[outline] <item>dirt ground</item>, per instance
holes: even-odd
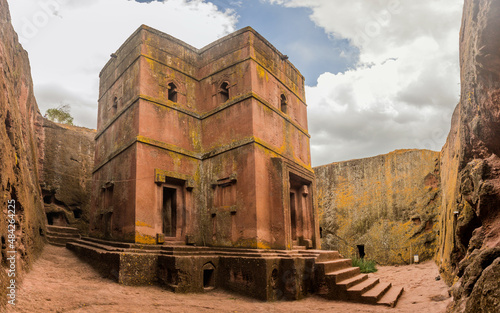
[[[136,312],[144,313],[157,312],[280,312],[288,313],[293,312],[418,312],[431,313],[444,312],[447,305],[451,300],[448,295],[448,288],[442,280],[436,281],[435,278],[438,274],[438,268],[432,261],[409,266],[389,267],[379,267],[378,273],[370,274],[380,277],[382,281],[392,282],[393,285],[404,286],[405,290],[396,307],[392,308],[326,300],[316,295],[297,301],[264,302],[218,290],[202,294],[176,294],[156,286],[134,287],[120,285],[111,280],[103,278],[87,264],[81,261],[70,251],[62,247],[47,245],[30,272],[26,274],[17,292],[16,306],[8,305],[7,312]]]

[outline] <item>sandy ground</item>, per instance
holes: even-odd
[[[103,278],[87,264],[81,261],[70,251],[64,248],[47,245],[32,269],[25,277],[18,289],[16,306],[8,305],[7,312],[136,312],[144,313],[157,312],[325,312],[422,312],[427,313],[444,312],[447,305],[451,300],[448,296],[447,287],[444,282],[434,280],[438,273],[438,268],[432,261],[409,266],[389,267],[379,267],[378,272],[373,274],[394,285],[404,286],[405,290],[396,307],[392,308],[326,300],[315,295],[299,301],[262,302],[239,295],[217,290],[202,294],[176,294],[157,286],[135,287],[120,285],[108,279]]]

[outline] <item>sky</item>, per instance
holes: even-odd
[[[29,53],[36,98],[41,112],[68,103],[76,125],[92,128],[96,128],[99,73],[111,54],[143,23],[200,48],[240,28],[251,26],[288,57],[305,77],[312,164],[317,166],[333,162],[368,157],[400,149],[414,148],[440,150],[450,129],[451,115],[460,97],[458,44],[463,1],[457,0],[208,0],[9,0],[13,25],[23,46]]]

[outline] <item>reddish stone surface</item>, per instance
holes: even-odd
[[[41,127],[38,128],[37,137],[40,148],[39,151],[40,183],[48,225],[77,227],[82,234],[87,234],[89,227],[90,196],[92,185],[92,177],[94,150],[95,145],[94,140],[96,131],[86,128],[55,123],[47,119],[41,119]]]
[[[115,240],[149,244],[175,242],[201,245],[258,248],[290,249],[294,246],[319,247],[318,221],[314,205],[314,175],[311,167],[303,77],[283,55],[251,28],[242,29],[198,50],[170,36],[142,25],[119,49],[101,72],[98,124],[96,143],[91,230],[92,236]]]
[[[437,257],[443,275],[449,284],[454,284],[452,290],[454,301],[448,310],[451,312],[499,312],[498,292],[500,285],[498,277],[500,234],[500,216],[499,212],[500,200],[500,96],[500,43],[497,38],[500,27],[500,2],[490,0],[465,0],[460,39],[461,82],[461,99],[453,115],[451,130],[441,156],[441,175],[443,202],[440,251]]]
[[[0,0],[0,152],[0,195],[2,206],[0,210],[0,290],[0,311],[4,312],[3,308],[7,301],[14,299],[7,295],[12,289],[7,289],[11,284],[11,279],[15,280],[14,287],[19,288],[22,277],[41,251],[44,243],[45,223],[41,193],[39,188],[37,159],[38,149],[35,131],[41,118],[33,93],[33,85],[31,77],[28,55],[19,43],[17,35],[12,27],[7,1]],[[8,200],[16,200],[15,212],[8,212]],[[15,255],[15,272],[7,273],[11,268],[11,261],[6,258]],[[10,223],[12,217],[16,223]],[[16,247],[11,249],[11,244]]]

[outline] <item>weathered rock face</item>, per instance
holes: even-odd
[[[83,234],[88,232],[90,201],[90,193],[92,185],[92,174],[95,145],[94,138],[96,131],[86,128],[54,123],[44,118],[38,136],[42,148],[39,154],[40,164],[40,182],[48,224],[53,225],[78,227]]]
[[[345,256],[354,256],[359,253],[358,246],[362,245],[367,257],[383,264],[400,264],[409,263],[414,254],[418,254],[421,261],[433,257],[437,247],[438,216],[441,202],[439,175],[439,153],[427,150],[398,150],[389,154],[363,159],[340,162],[314,168],[316,175],[323,248],[338,250]]]
[[[43,246],[44,242],[43,236],[45,225],[45,218],[38,180],[37,155],[37,144],[34,134],[34,130],[37,119],[40,116],[34,96],[28,56],[19,43],[16,35],[10,23],[10,16],[6,0],[0,0],[0,152],[0,190],[2,202],[0,212],[1,262],[0,277],[0,306],[5,305],[6,299],[7,282],[14,278],[18,287],[20,277],[33,261]],[[14,230],[16,249],[11,249],[9,240],[8,223],[8,200],[16,200],[16,205]],[[12,255],[11,250],[16,250],[16,277],[8,277],[6,271],[10,264],[7,258]]]
[[[451,130],[446,143],[442,150],[441,164],[441,177],[443,193],[443,207],[440,249],[438,256],[443,275],[448,283],[455,283],[452,289],[455,300],[449,312],[498,312],[500,308],[498,293],[500,289],[499,270],[500,218],[500,45],[497,34],[500,29],[500,2],[492,0],[465,0],[460,42],[461,80],[461,99],[454,113]]]

